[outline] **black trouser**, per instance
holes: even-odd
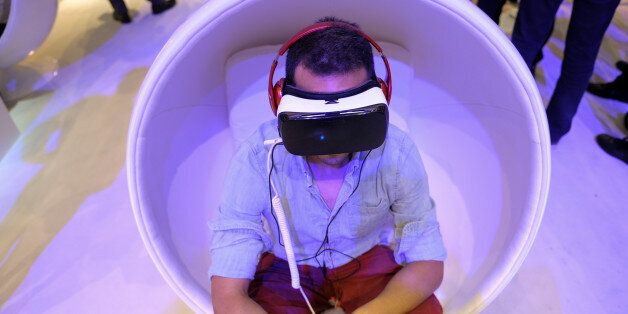
[[[124,0],[109,0],[111,4],[114,9],[114,11],[121,13],[127,13],[128,11],[126,6],[124,2]],[[151,3],[156,4],[162,3],[165,0],[149,0]]]
[[[126,6],[123,0],[109,0],[115,12],[123,13],[127,13],[128,11]]]
[[[504,5],[507,0],[479,0],[477,4],[480,9],[486,14],[499,26],[500,16]],[[533,62],[532,71],[533,73],[537,63],[542,60],[543,56],[542,50],[539,50],[539,52],[536,56]],[[544,43],[548,41],[551,35],[551,29],[553,29],[553,24],[545,39]]]
[[[499,25],[500,16],[502,11],[502,9],[505,4],[506,0],[478,0],[477,6],[486,14],[498,25]]]
[[[572,119],[576,112],[593,71],[595,60],[604,34],[611,20],[620,0],[574,0],[573,8],[567,34],[561,71],[557,84],[547,109],[547,113],[552,143],[557,143],[560,138],[570,130]],[[535,58],[542,49],[552,30],[556,13],[562,1],[558,0],[521,0],[520,6],[512,36],[512,41],[528,66],[533,67]]]

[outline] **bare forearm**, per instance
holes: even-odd
[[[405,313],[413,309],[422,303],[426,299],[433,294],[440,284],[443,276],[443,263],[438,261],[417,261],[409,264],[402,268],[391,280],[380,294],[374,299],[354,312],[358,314],[363,313]]]
[[[249,280],[243,279],[237,279],[214,276],[212,279],[211,289],[212,301],[214,312],[218,314],[225,313],[266,313],[263,308],[249,297],[247,291],[249,283]]]

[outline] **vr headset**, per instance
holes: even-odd
[[[392,91],[390,67],[381,47],[367,35],[350,24],[339,22],[322,22],[313,25],[299,32],[281,47],[271,67],[269,79],[269,99],[273,112],[278,118],[278,130],[286,149],[291,154],[304,156],[349,153],[374,149],[382,145],[387,133],[389,116],[388,107]],[[280,57],[298,40],[312,33],[333,27],[341,27],[351,29],[369,41],[381,55],[387,70],[387,79],[373,78],[361,86],[336,93],[311,93],[286,84],[283,77],[273,86],[273,75]]]

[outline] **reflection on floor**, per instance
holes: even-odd
[[[0,74],[0,91],[22,136],[0,163],[0,312],[151,312],[189,312],[187,308],[161,278],[145,250],[137,232],[128,200],[124,162],[125,140],[134,97],[152,61],[169,36],[188,15],[202,4],[202,0],[183,0],[173,10],[158,16],[150,15],[150,4],[140,0],[126,1],[135,14],[133,23],[122,26],[111,19],[107,1],[62,0],[53,31],[40,49],[23,61]],[[596,134],[604,132],[617,136],[627,134],[619,122],[628,105],[585,95],[571,132],[552,151],[552,185],[546,215],[536,242],[522,268],[502,294],[487,308],[486,313],[628,313],[625,263],[628,259],[628,240],[628,167],[603,153],[592,140]],[[605,39],[596,66],[594,80],[603,81],[613,79],[619,72],[612,67],[616,60],[628,60],[628,1],[623,0]],[[537,71],[537,78],[542,95],[547,102],[559,73],[560,63],[571,4],[566,2],[560,9],[555,31]],[[503,28],[510,29],[517,8],[510,5],[504,10]]]

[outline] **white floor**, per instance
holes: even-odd
[[[140,0],[126,2],[135,13],[133,23],[123,26],[111,20],[108,1],[61,0],[57,20],[51,34],[40,49],[19,64],[0,72],[0,91],[22,135],[0,163],[0,312],[4,313],[189,312],[157,272],[144,248],[136,228],[128,199],[124,163],[126,133],[135,95],[150,65],[169,36],[186,17],[202,4],[202,0],[182,0],[174,9],[159,16],[150,15],[150,3]],[[628,105],[586,95],[575,118],[573,129],[552,151],[552,183],[546,215],[535,244],[520,271],[499,297],[486,309],[485,313],[628,313],[628,166],[602,152],[594,142],[594,135],[604,132],[619,136],[628,133],[619,122]],[[604,41],[593,80],[610,80],[619,73],[612,66],[619,59],[628,60],[628,1],[623,0]],[[560,61],[571,4],[565,2],[560,10],[556,29],[537,73],[540,92],[547,103],[560,69]],[[512,27],[512,16],[517,9],[510,7],[504,13],[504,28]]]

